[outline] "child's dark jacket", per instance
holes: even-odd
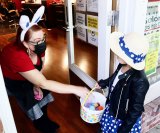
[[[144,104],[145,96],[149,88],[149,83],[143,70],[142,71],[138,71],[133,69],[128,70],[127,72],[119,76],[119,80],[115,86],[111,94],[111,87],[116,76],[119,70],[120,70],[122,66],[123,65],[119,64],[116,70],[113,74],[112,76],[107,79],[103,80],[101,80],[98,82],[102,89],[108,87],[109,89],[109,93],[107,99],[106,104],[110,103],[110,108],[109,113],[114,116],[116,116],[117,109],[121,91],[124,86],[124,88],[122,92],[122,97],[121,97],[119,109],[117,118],[123,120],[123,122],[122,126],[118,129],[118,133],[129,133],[136,121],[141,115],[144,110]],[[127,82],[126,81],[129,75],[130,76]]]

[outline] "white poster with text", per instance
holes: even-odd
[[[85,29],[81,27],[77,27],[77,37],[82,40],[85,41],[86,41],[86,29]]]
[[[84,25],[85,27],[85,14],[80,13],[76,13],[76,24]]]
[[[98,32],[93,31],[89,30],[87,30],[88,32],[88,43],[92,44],[96,46],[98,45]]]
[[[98,10],[98,0],[87,0],[87,11],[92,12],[96,12],[97,14]]]
[[[88,31],[88,43],[92,44],[97,46],[98,44],[98,32],[96,32],[97,29],[98,31],[98,17],[96,16],[91,15],[87,15],[87,27],[90,28],[95,29],[95,32],[94,30],[89,30],[91,29],[86,30]]]
[[[77,0],[76,3],[76,10],[79,11],[86,11],[86,0]]]

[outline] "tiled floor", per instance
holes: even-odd
[[[149,131],[148,133],[160,133],[160,125],[157,126]]]
[[[3,126],[1,120],[0,121],[0,133],[4,132],[3,131]]]

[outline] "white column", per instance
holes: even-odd
[[[107,23],[108,16],[110,16],[110,13],[112,9],[112,0],[98,0],[98,80],[100,79],[104,79],[108,77],[109,75],[110,56],[110,49],[108,41],[111,30],[111,26],[107,26],[108,21]]]
[[[119,23],[118,30],[125,33],[132,32],[137,32],[141,34],[144,34],[145,24],[146,16],[147,6],[148,0],[119,0]]]

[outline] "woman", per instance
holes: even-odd
[[[109,41],[111,49],[117,57],[119,64],[116,70],[113,74],[112,76],[107,79],[103,80],[100,80],[96,86],[100,88],[101,87],[102,89],[108,87],[109,91],[106,103],[106,108],[101,119],[100,123],[101,127],[101,131],[99,132],[106,133],[140,133],[141,131],[141,116],[144,109],[143,105],[144,105],[145,96],[149,88],[149,83],[144,72],[145,64],[145,59],[148,49],[149,46],[147,42],[145,37],[136,33],[130,33],[126,35],[122,33],[118,32],[113,32],[115,33],[112,33]]]
[[[47,104],[54,100],[50,92],[51,91],[59,93],[70,94],[74,94],[80,97],[84,97],[88,93],[88,89],[84,87],[78,87],[76,86],[63,84],[52,80],[47,80],[41,72],[42,67],[44,59],[44,54],[46,47],[46,38],[45,34],[41,28],[37,24],[41,18],[44,12],[44,8],[42,5],[37,11],[33,17],[32,21],[30,22],[28,17],[24,15],[21,16],[20,21],[20,26],[17,32],[16,41],[12,44],[6,46],[3,50],[1,54],[1,65],[5,83],[7,89],[11,94],[15,96],[20,106],[27,115],[33,122],[34,126],[43,133],[54,133],[59,126],[59,125],[49,119],[47,115]]]

